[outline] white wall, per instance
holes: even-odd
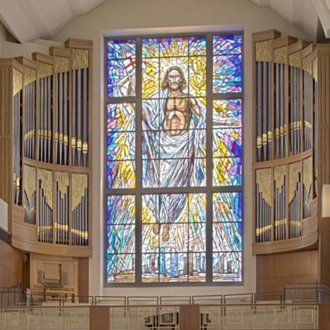
[[[306,38],[303,34],[285,23],[279,16],[269,9],[264,7],[259,7],[245,0],[112,0],[105,2],[87,14],[79,17],[72,21],[56,36],[55,40],[62,41],[70,37],[75,38],[90,39],[94,41],[93,68],[93,168],[93,256],[90,260],[90,294],[116,295],[145,294],[170,295],[232,293],[255,291],[256,283],[256,267],[255,258],[252,254],[252,168],[252,151],[254,145],[252,139],[252,69],[252,56],[251,33],[274,28],[288,34],[301,38]],[[104,106],[102,98],[104,80],[103,73],[103,36],[112,35],[152,34],[230,30],[244,30],[244,132],[244,199],[244,286],[206,287],[114,288],[103,288],[103,221],[102,217],[103,211],[102,194],[104,175],[102,166],[103,162],[103,112]]]
[[[1,23],[0,21],[0,58],[4,57],[4,47],[5,49],[4,45],[6,40],[6,38],[7,33],[4,27]]]

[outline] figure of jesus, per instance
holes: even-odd
[[[143,167],[143,186],[152,188],[159,187],[173,187],[204,186],[206,178],[205,171],[206,144],[206,115],[205,106],[196,98],[184,93],[187,85],[183,70],[178,66],[171,66],[166,71],[161,83],[161,95],[159,100],[153,99],[144,102],[142,112],[143,142],[143,158],[148,160]],[[164,195],[156,195],[155,199],[149,201],[151,209],[158,209],[159,221],[168,224],[163,226],[162,233],[162,241],[170,243],[170,224],[178,221],[186,209],[185,194],[166,194]],[[225,126],[235,126],[239,124],[236,119],[228,118],[216,118],[217,124]],[[154,227],[155,235],[159,230],[158,222]],[[153,130],[156,134],[151,133]]]

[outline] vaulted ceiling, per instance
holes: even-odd
[[[33,41],[40,38],[47,39],[52,39],[65,25],[76,17],[85,14],[103,2],[112,0],[0,0],[0,19],[10,33],[20,42]],[[309,39],[316,41],[322,38],[323,34],[330,39],[330,0],[244,0],[251,1],[260,6],[266,6],[278,13],[281,16],[290,24],[302,31]]]

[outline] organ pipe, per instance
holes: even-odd
[[[256,185],[255,204],[255,242],[259,243],[297,238],[303,235],[303,220],[312,217],[312,201],[317,196],[318,170],[318,116],[318,99],[319,95],[318,84],[318,57],[312,54],[316,47],[307,42],[299,41],[291,37],[279,38],[277,31],[269,31],[254,34],[255,56],[255,127],[256,137],[255,160],[255,181]]]

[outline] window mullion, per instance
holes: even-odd
[[[142,138],[142,115],[141,117],[142,109],[142,52],[141,37],[136,38],[136,93],[137,97],[136,102],[136,146],[135,150],[136,156],[136,175],[135,173],[136,181],[136,194],[135,198],[136,208],[136,233],[135,231],[136,237],[136,265],[135,269],[136,273],[136,283],[141,284],[142,255],[142,225],[141,221],[142,211],[142,180],[141,176],[142,172],[142,158],[141,154]]]
[[[206,217],[206,282],[212,282],[212,187],[213,175],[212,142],[212,134],[213,136],[212,127],[212,116],[213,72],[213,62],[212,55],[213,51],[212,42],[212,34],[207,34],[206,65],[206,131],[206,144],[207,166],[206,170],[207,176]]]

